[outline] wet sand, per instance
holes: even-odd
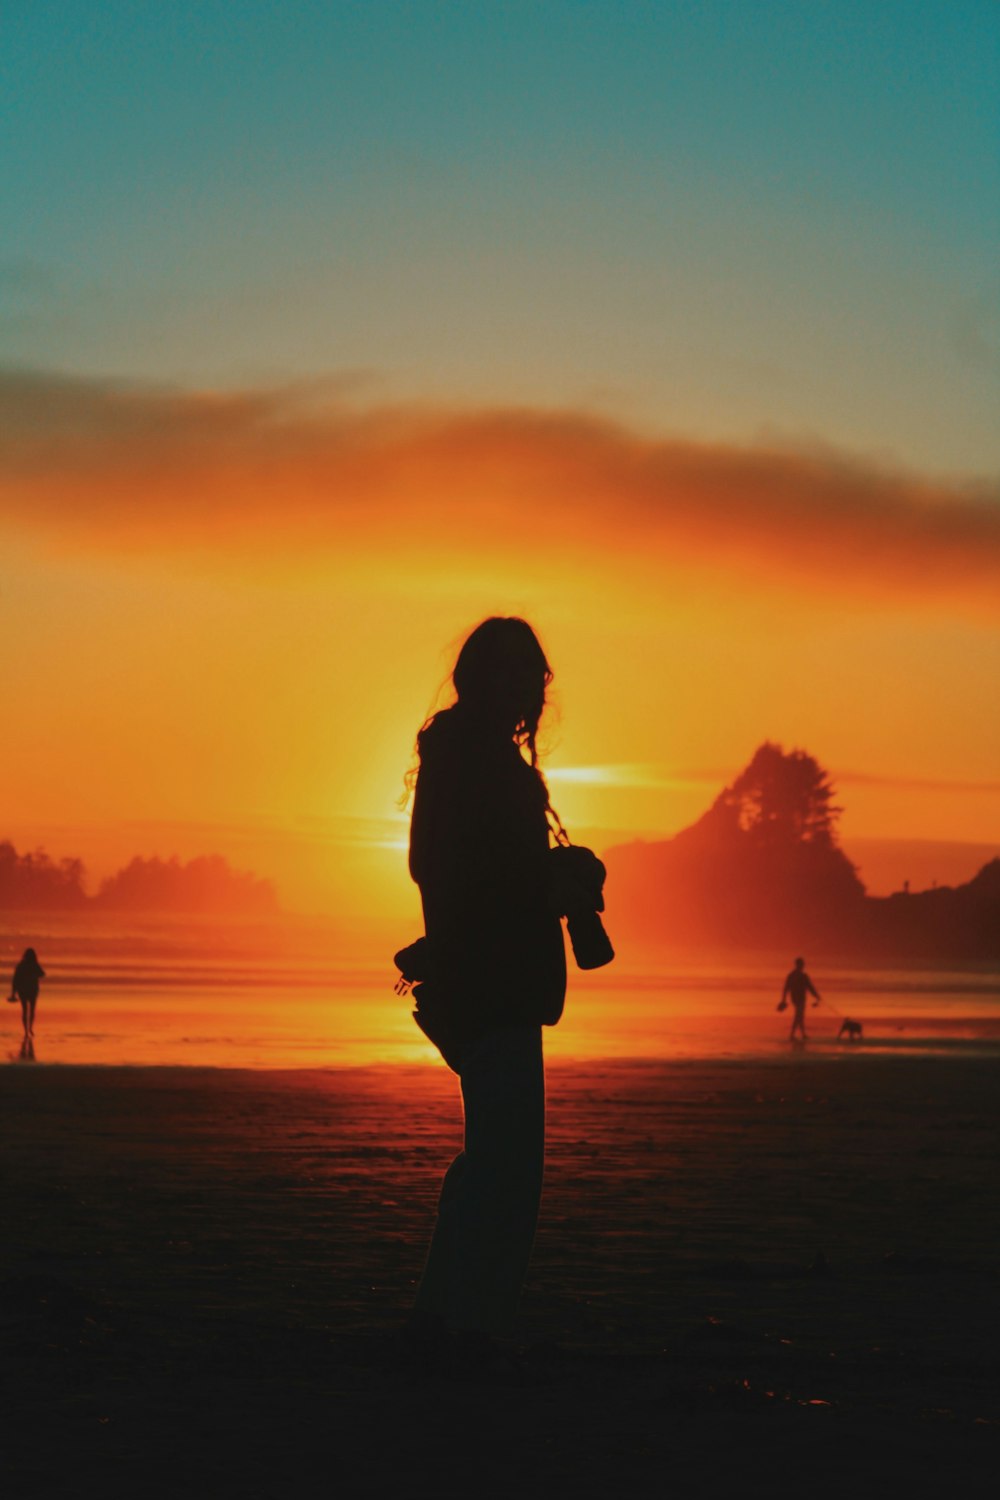
[[[996,1192],[1000,1069],[995,1059],[848,1054],[757,1062],[562,1064],[549,1068],[549,1154],[543,1215],[524,1310],[526,1356],[522,1385],[461,1385],[408,1370],[394,1340],[419,1272],[441,1174],[461,1136],[457,1089],[443,1066],[293,1072],[16,1066],[0,1072],[0,1134],[4,1219],[0,1265],[4,1446],[10,1496],[117,1492],[160,1496],[439,1495],[806,1493],[990,1494],[1000,1452],[1000,1195]]]

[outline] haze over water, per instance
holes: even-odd
[[[366,956],[342,964],[318,950],[264,957],[172,950],[147,937],[145,952],[132,945],[119,954],[66,936],[51,946],[35,1030],[38,1063],[298,1068],[441,1062],[411,1019],[411,1001],[393,993],[394,967]],[[787,1046],[788,1016],[775,1013],[784,972],[779,959],[727,965],[664,960],[661,966],[630,964],[590,976],[572,972],[564,1018],[544,1035],[549,1060],[801,1057],[804,1049]],[[807,1013],[810,1054],[889,1052],[908,1054],[1000,1051],[1000,978],[994,973],[873,970],[813,967],[824,1003]],[[0,1056],[16,1061],[21,1038],[19,1008],[6,1006]],[[865,1039],[859,1048],[835,1042],[842,1015],[862,1020]]]

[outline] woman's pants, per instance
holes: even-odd
[[[461,1081],[465,1120],[464,1147],[447,1171],[440,1196],[437,1222],[416,1302],[418,1312],[440,1316],[450,1328],[504,1335],[514,1333],[519,1296],[533,1245],[541,1193],[544,1158],[544,1077],[540,1026],[519,1026],[494,1031],[475,1041],[461,1044],[454,1062]]]

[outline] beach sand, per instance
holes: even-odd
[[[524,1305],[526,1366],[522,1385],[458,1384],[407,1369],[394,1336],[413,1296],[442,1173],[461,1136],[457,1084],[442,1066],[294,1072],[12,1066],[0,1075],[0,1133],[4,1218],[0,1299],[4,1373],[5,1494],[178,1496],[659,1494],[992,1493],[1000,1447],[1000,1195],[996,1192],[1000,1069],[994,1059],[844,1054],[741,1062],[562,1064],[549,1068],[549,1150],[543,1215]]]

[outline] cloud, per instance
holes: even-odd
[[[7,522],[45,534],[52,545],[105,550],[284,556],[314,559],[357,549],[406,556],[545,556],[547,566],[582,560],[606,569],[613,558],[650,572],[736,574],[744,585],[760,577],[785,584],[791,605],[801,605],[810,586],[891,599],[942,597],[994,615],[1000,601],[1000,492],[900,473],[829,450],[723,445],[653,437],[586,412],[365,404],[352,381],[230,392],[197,392],[11,370],[0,378],[0,424],[7,436],[0,464],[0,506]]]
[[[900,790],[966,794],[978,796],[1000,794],[1000,781],[975,781],[941,778],[918,778],[903,776],[886,776],[850,771],[835,772],[834,780],[839,785],[867,786]]]
[[[679,789],[707,784],[721,789],[739,774],[739,767],[678,769],[649,763],[615,763],[546,768],[546,780],[553,784],[582,785],[631,790]],[[898,790],[980,795],[1000,795],[1000,781],[973,781],[962,779],[908,777],[904,775],[881,775],[845,770],[831,773],[836,786],[868,786]]]
[[[613,764],[546,768],[546,781],[558,785],[582,785],[631,790],[675,789],[708,783],[722,785],[727,779],[727,773],[719,771],[674,771],[668,768],[644,763],[617,763]]]

